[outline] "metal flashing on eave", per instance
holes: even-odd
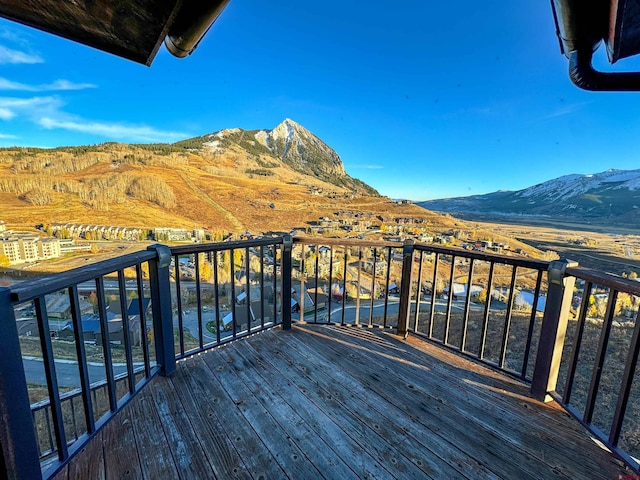
[[[44,0],[3,0],[0,4],[0,16],[113,54],[149,66],[157,53],[182,3],[182,0],[92,0],[76,1]]]
[[[640,53],[640,1],[636,0],[611,0],[609,30],[606,40],[607,51],[609,59],[612,63],[624,58]]]

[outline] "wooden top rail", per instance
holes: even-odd
[[[600,286],[613,288],[615,290],[631,294],[636,296],[640,296],[640,282],[633,280],[620,277],[615,275],[581,267],[566,268],[566,275],[571,276],[596,284]]]
[[[152,259],[156,257],[155,251],[143,250],[143,251],[132,253],[59,273],[19,283],[11,288],[11,301],[15,303],[21,303],[33,300],[38,297],[82,283],[86,281],[91,281],[99,277]]]

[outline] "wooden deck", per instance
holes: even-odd
[[[529,398],[527,385],[417,339],[403,341],[389,332],[367,329],[296,325],[291,331],[271,330],[181,362],[172,378],[155,378],[56,478],[60,479],[183,478],[341,479],[362,478],[576,479],[581,478],[613,480],[617,475],[629,473],[617,460],[591,440],[583,428],[555,404],[545,405]]]

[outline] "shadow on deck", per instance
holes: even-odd
[[[304,325],[285,332],[277,328],[185,360],[171,378],[157,377],[128,405],[54,478],[185,478],[287,478],[298,479],[323,478],[516,478],[520,479],[563,478],[601,478],[611,480],[628,471],[609,452],[595,444],[583,427],[554,403],[544,404],[530,398],[528,385],[412,337],[405,341],[384,330]]]

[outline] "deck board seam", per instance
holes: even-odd
[[[518,448],[505,436],[498,436],[494,430],[489,430],[477,422],[468,423],[463,430],[459,425],[459,422],[454,422],[446,416],[440,417],[440,421],[448,422],[449,430],[442,432],[452,435],[456,434],[463,435],[465,431],[475,431],[469,427],[473,426],[477,430],[476,434],[488,435],[483,438],[483,441],[491,440],[495,447],[508,445],[512,448],[517,448],[519,459],[528,461],[526,462],[532,466],[528,469],[519,469],[519,475],[525,475],[526,470],[533,471],[539,459],[538,459],[525,450]],[[401,404],[400,407],[406,415],[408,415],[428,428],[429,417],[434,415],[430,412],[423,411],[423,415],[418,415],[407,407]],[[481,448],[477,448],[472,452],[467,452],[467,454],[472,455],[475,460],[481,464],[486,463],[477,457],[482,454],[488,461],[497,453],[492,450],[484,450]],[[366,365],[368,361],[370,365],[375,365],[379,368],[387,369],[375,358],[369,357],[366,359],[361,359],[361,363]],[[326,348],[331,349],[339,356],[342,352],[338,348],[335,343],[330,342],[326,342]],[[412,397],[408,393],[398,390],[398,395],[410,402]],[[395,372],[385,372],[394,374],[403,383],[407,382]],[[317,338],[304,339],[313,343],[320,342]],[[418,393],[419,388],[414,386],[414,394]],[[530,474],[528,477],[532,479],[539,478]],[[500,476],[507,473],[502,474],[494,470],[494,473]],[[473,421],[473,418],[467,418],[466,421]],[[381,391],[380,394],[388,395],[389,394]],[[344,342],[341,346],[345,347],[347,346]],[[362,351],[358,352],[364,357]],[[430,398],[437,400],[436,396]],[[435,422],[435,416],[431,421]]]
[[[467,476],[459,464],[457,464],[450,459],[445,458],[431,449],[434,448],[422,442],[412,434],[410,435],[427,451],[439,458],[443,462],[447,464],[452,468],[458,471],[460,475],[470,479],[475,479],[475,476]],[[369,392],[369,400],[365,400],[368,406],[371,410],[375,411],[381,416],[386,418],[390,421],[397,422],[391,418],[374,405],[373,398],[377,399],[393,405],[393,402],[377,393]],[[427,430],[441,442],[447,444],[452,451],[457,452],[460,457],[469,457],[468,453],[462,450],[454,443],[445,438],[437,431],[435,431],[427,426],[422,427]],[[347,389],[351,386],[344,383],[344,380],[333,379]],[[304,355],[303,349],[297,349],[298,353]],[[361,383],[357,380],[352,378],[353,383]],[[294,341],[290,336],[286,339]],[[291,347],[292,345],[285,341],[286,344]],[[474,460],[479,465],[483,464]],[[367,388],[361,385],[361,388],[365,389]],[[498,477],[494,473],[494,478]],[[348,374],[343,372],[344,376]],[[318,351],[315,355],[319,355]],[[404,428],[400,426],[398,428]]]
[[[386,471],[389,476],[393,478],[397,478],[389,471],[369,453],[366,450],[366,446],[362,445],[359,441],[347,432],[330,416],[323,412],[323,413],[330,422],[346,436],[350,438],[353,443],[357,444],[368,457],[375,463],[380,463],[380,468]],[[293,387],[297,389],[301,396],[305,397],[310,404],[317,408],[318,411],[322,411],[321,406],[316,403],[310,396],[310,395],[302,391],[298,387]],[[273,385],[262,373],[258,372],[258,375],[267,383],[271,384],[272,388],[277,389],[277,386]],[[331,445],[327,444],[327,448],[339,456],[340,452],[335,450]],[[253,350],[254,354],[260,357],[259,352],[252,345],[248,346]],[[318,434],[321,439],[322,438],[312,424],[306,423]],[[292,409],[295,409],[297,405],[289,404]],[[277,367],[271,363],[272,368],[277,371]],[[353,470],[349,463],[344,460],[343,461]],[[358,472],[354,471],[354,475],[359,475]],[[285,402],[286,402],[286,398],[282,397]],[[266,359],[264,360],[268,362],[270,360]],[[238,352],[241,356],[242,352]],[[286,377],[283,377],[286,382]]]
[[[211,373],[217,380],[225,391],[233,403],[235,403],[234,398],[228,390],[228,389],[220,379],[214,368],[209,363],[206,358],[204,363]],[[244,417],[246,422],[269,451],[272,450],[265,444],[260,432],[256,431],[254,426],[250,420],[246,416],[244,412],[240,411],[240,414]],[[276,455],[274,457],[277,462],[290,480],[298,480],[290,476],[286,469],[286,465],[283,465]],[[295,441],[291,437],[291,441],[299,452],[305,459],[307,458],[303,451]],[[275,424],[279,425],[278,420],[274,418],[268,410],[265,410],[267,414]],[[320,478],[326,478],[317,468],[312,462],[309,462],[317,472]],[[218,353],[222,351],[225,348],[219,348]],[[281,429],[286,436],[287,432]]]
[[[277,461],[268,447],[262,440],[249,422],[247,422],[245,417],[239,412],[238,415],[242,416],[243,420],[243,425],[253,433],[254,440],[255,438],[263,448],[261,453],[267,452],[269,457],[277,467],[280,473],[286,476],[285,472]],[[199,359],[199,369],[200,373],[206,373],[212,381],[218,384],[219,391],[228,398],[229,402],[233,403],[232,399],[224,388],[219,382],[203,359]],[[195,385],[200,379],[197,372],[190,368],[185,368],[188,377],[191,390],[195,388],[200,390],[200,385]],[[241,458],[245,458],[231,438],[232,434],[227,423],[219,419],[224,433],[231,442]],[[203,391],[199,391],[195,394],[207,394]]]
[[[520,443],[518,439],[508,435],[510,425],[505,425],[501,428],[496,428],[491,422],[487,422],[482,414],[474,404],[461,396],[456,388],[446,392],[447,397],[453,396],[466,402],[460,405],[463,409],[463,413],[474,419],[474,423],[484,431],[488,432],[494,437],[503,439],[523,453],[522,458],[532,458],[548,465],[551,470],[558,473],[564,469],[563,465],[566,461],[564,455],[556,455],[559,453],[552,449],[541,450],[528,448]],[[415,380],[418,385],[416,389],[421,391],[426,395],[431,395],[430,391],[419,385],[419,373],[411,371],[407,365],[400,365],[397,369]],[[504,414],[509,416],[513,420],[517,422],[521,415],[514,411],[514,405],[505,403],[503,407],[507,410],[502,410]],[[464,392],[482,400],[489,409],[494,402],[490,399],[485,399],[470,391],[467,385]],[[387,365],[375,357],[370,360],[379,365],[379,368],[388,369]],[[581,462],[576,460],[576,466],[584,463],[592,465],[593,457],[589,456]],[[503,423],[501,415],[494,415],[494,420],[498,425]],[[584,445],[586,437],[583,432],[581,439]],[[433,384],[432,388],[439,389],[439,384]],[[544,429],[538,429],[541,435],[545,434]],[[585,465],[584,473],[588,475],[588,469]],[[328,348],[333,348],[336,344],[329,344]],[[603,454],[600,461],[606,461]],[[569,477],[573,473],[563,473]],[[555,456],[555,463],[550,463]],[[547,445],[543,440],[541,446]],[[575,453],[569,450],[568,455]],[[387,373],[397,374],[395,371]],[[447,377],[441,376],[444,381]],[[550,452],[551,457],[547,457]],[[606,459],[611,458],[607,455]]]

